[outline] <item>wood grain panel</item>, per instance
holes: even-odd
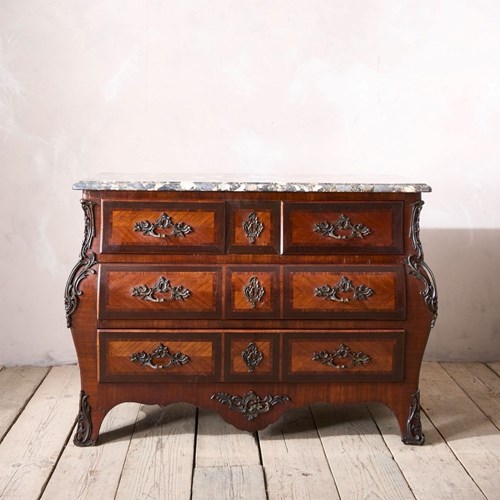
[[[225,292],[226,308],[225,318],[257,318],[261,319],[268,318],[279,318],[280,314],[279,271],[279,266],[231,266],[226,269],[226,288]],[[244,289],[250,282],[252,277],[256,277],[259,285],[263,289],[264,293],[260,300],[252,302],[247,299]],[[254,307],[251,305],[255,303]]]
[[[216,318],[221,316],[221,303],[222,269],[218,267],[162,266],[155,265],[151,266],[141,265],[134,266],[109,264],[101,266],[99,285],[99,318],[105,319],[122,318],[150,318],[161,319],[184,318]],[[172,287],[183,287],[189,291],[189,296],[183,300],[169,300],[172,294],[155,291],[151,298],[165,301],[159,302],[147,300],[142,296],[133,296],[134,290],[143,285],[153,290],[161,278],[169,280]]]
[[[321,270],[313,266],[286,266],[284,274],[284,316],[292,318],[368,318],[405,319],[405,279],[402,266],[322,266]],[[318,295],[317,289],[326,285],[334,288],[340,283],[344,277],[352,283],[352,290],[347,292],[340,291],[335,294],[336,298],[346,302],[331,300],[324,296]],[[354,299],[354,289],[365,286],[372,290],[372,294],[363,299]]]
[[[284,202],[283,207],[283,250],[284,254],[364,253],[382,254],[387,253],[402,254],[404,249],[403,238],[403,204],[399,202],[357,203],[338,203],[334,202],[318,203]],[[314,230],[316,224],[324,222],[334,225],[344,215],[348,217],[354,227],[360,223],[369,229],[369,234],[362,237],[352,237],[353,231],[349,229],[336,229],[335,234],[346,239],[339,239],[327,236]]]
[[[384,380],[401,381],[403,376],[404,330],[390,331],[374,331],[360,332],[350,331],[326,333],[288,333],[283,335],[283,349],[284,353],[283,366],[283,381],[303,380],[305,375],[310,380],[340,380],[344,381],[369,380]],[[350,366],[350,357],[334,359],[334,364],[341,365],[346,364],[346,368],[335,367],[313,360],[314,353],[325,352],[334,353],[342,344],[348,347],[352,353],[362,353],[368,355],[370,359],[366,364],[362,364]]]
[[[225,380],[230,381],[247,381],[278,380],[279,358],[279,333],[269,334],[258,331],[251,333],[243,331],[235,333],[225,333],[225,357],[224,361],[225,369]],[[253,371],[249,371],[248,367],[243,360],[242,353],[252,343],[254,343],[263,356],[261,363],[257,365]]]
[[[280,252],[280,202],[266,202],[265,201],[234,201],[228,202],[228,210],[227,253],[268,254],[276,254]],[[243,228],[244,223],[252,213],[256,214],[260,223],[262,224],[262,231],[252,244]]]
[[[181,379],[186,382],[191,381],[218,380],[220,372],[220,338],[218,334],[167,333],[161,332],[136,331],[132,332],[112,330],[114,331],[98,330],[99,354],[99,382],[167,382]],[[161,369],[156,369],[131,360],[132,354],[144,352],[150,354],[161,344],[165,345],[171,353],[179,352],[188,356],[189,360],[186,364],[174,365]],[[155,364],[168,363],[168,359],[156,359]]]
[[[187,203],[129,202],[103,201],[102,248],[103,253],[121,252],[130,253],[190,253],[194,252],[215,253],[224,253],[224,203]],[[158,238],[136,229],[136,223],[147,222],[154,224],[162,215],[166,214],[172,218],[172,223],[183,223],[190,226],[190,232],[184,236]],[[156,228],[153,234],[166,235],[171,233],[171,228]]]

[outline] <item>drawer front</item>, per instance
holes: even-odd
[[[403,268],[399,266],[328,266],[319,268],[312,266],[287,266],[284,272],[284,317],[289,318],[297,318],[322,319],[326,318],[349,319],[404,319],[406,314],[405,283]]]
[[[258,332],[253,334],[248,332],[237,332],[235,333],[225,333],[225,340],[224,368],[226,381],[278,381],[279,359],[279,334],[269,334]]]
[[[404,252],[403,231],[403,202],[341,203],[331,202],[319,203],[315,202],[305,203],[286,202],[283,206],[283,254],[313,254],[347,253],[400,254]]]
[[[357,332],[349,331],[330,333],[295,333],[284,334],[283,347],[283,381],[290,381],[309,380],[340,381],[355,381],[370,380],[401,381],[403,377],[404,357],[404,330],[381,331],[371,331]]]
[[[99,284],[99,307],[98,316],[102,319],[133,319],[216,318],[221,318],[221,303],[222,269],[218,267],[202,267],[151,265],[111,265],[101,265]]]
[[[224,253],[224,203],[191,203],[127,202],[103,201],[103,216],[102,253],[118,252],[123,253],[190,253],[194,252],[209,253]]]
[[[237,253],[278,254],[280,251],[280,202],[274,202],[251,201],[237,202],[233,201],[228,203],[228,215],[227,248],[227,253]]]
[[[253,319],[280,318],[279,272],[279,266],[235,266],[226,268],[226,290],[225,294],[226,306],[225,318],[241,318]]]
[[[164,382],[180,380],[185,382],[192,381],[215,381],[220,379],[220,336],[215,334],[179,333],[163,333],[143,331],[114,331],[98,330],[99,372],[99,382]]]

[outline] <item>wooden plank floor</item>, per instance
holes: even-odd
[[[0,368],[0,499],[7,499],[176,499],[210,500],[345,499],[500,499],[500,363],[480,364],[425,363],[421,374],[422,420],[427,440],[423,447],[411,447],[401,444],[395,416],[381,404],[338,406],[318,404],[288,412],[280,421],[254,435],[239,431],[227,424],[215,413],[197,409],[187,403],[164,407],[122,404],[112,410],[105,419],[99,446],[92,448],[77,448],[72,443],[79,392],[79,376],[77,366]]]

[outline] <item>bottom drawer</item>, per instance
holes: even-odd
[[[313,380],[320,381],[401,381],[403,377],[404,345],[404,330],[392,330],[388,331],[374,330],[372,331],[340,331],[320,333],[285,333],[283,337],[283,381],[308,381]]]
[[[165,333],[146,331],[114,330],[98,330],[99,382],[155,382],[182,381],[186,382],[209,381],[216,381],[220,379],[220,336],[215,333],[202,333],[204,334],[173,332]]]

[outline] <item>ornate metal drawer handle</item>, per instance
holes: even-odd
[[[252,276],[249,280],[249,282],[245,285],[243,289],[246,300],[250,303],[252,308],[255,308],[257,303],[261,301],[265,293],[265,289],[259,282],[257,276]]]
[[[250,244],[254,244],[256,240],[260,235],[264,229],[264,225],[259,219],[255,212],[249,214],[247,218],[242,224],[242,226],[247,238],[249,239]]]
[[[227,393],[221,392],[216,393],[210,398],[217,400],[219,403],[228,405],[233,411],[243,414],[247,420],[251,421],[258,417],[260,414],[269,412],[275,405],[290,401],[289,397],[285,395],[275,395],[277,396],[267,395],[261,399],[254,391],[250,391],[243,396],[235,395],[233,396]]]
[[[351,280],[344,276],[343,275],[339,282],[332,286],[326,284],[319,287],[315,288],[314,292],[315,296],[322,297],[326,300],[334,301],[342,303],[347,303],[357,301],[364,301],[375,293],[373,289],[365,285],[354,286]],[[338,294],[343,293],[352,293],[352,297],[339,297]]]
[[[321,233],[323,236],[341,240],[349,240],[355,238],[363,238],[371,234],[371,229],[363,224],[357,224],[353,225],[349,217],[343,214],[342,214],[338,220],[333,223],[330,223],[326,221],[315,223],[312,230],[315,232]],[[351,232],[348,234],[338,234],[338,230]]]
[[[330,366],[337,369],[344,369],[369,363],[371,360],[370,356],[361,352],[352,352],[350,348],[342,342],[337,349],[332,353],[326,350],[313,353],[312,360],[320,362],[322,364]],[[336,360],[348,360],[348,363],[336,363]]]
[[[140,285],[133,288],[131,295],[134,297],[138,297],[145,301],[158,302],[156,303],[175,301],[183,301],[191,296],[191,291],[182,285],[175,286],[171,286],[170,280],[162,276],[161,276],[157,282],[151,287],[144,285]],[[154,293],[165,293],[170,294],[166,297],[156,297]]]
[[[255,368],[262,362],[264,355],[258,348],[254,342],[250,342],[246,349],[242,351],[241,355],[248,369],[248,372],[254,372]]]
[[[134,232],[141,232],[146,236],[151,236],[157,238],[165,238],[186,237],[189,233],[193,232],[193,228],[183,222],[174,223],[171,216],[163,212],[156,222],[152,223],[147,220],[134,223]],[[170,232],[161,233],[157,233],[155,229],[164,229]]]
[[[144,351],[131,354],[130,360],[135,363],[155,369],[165,369],[174,366],[180,366],[190,362],[190,357],[180,352],[170,352],[169,348],[161,343],[149,354]],[[169,361],[165,364],[155,364],[156,359],[165,359]]]

